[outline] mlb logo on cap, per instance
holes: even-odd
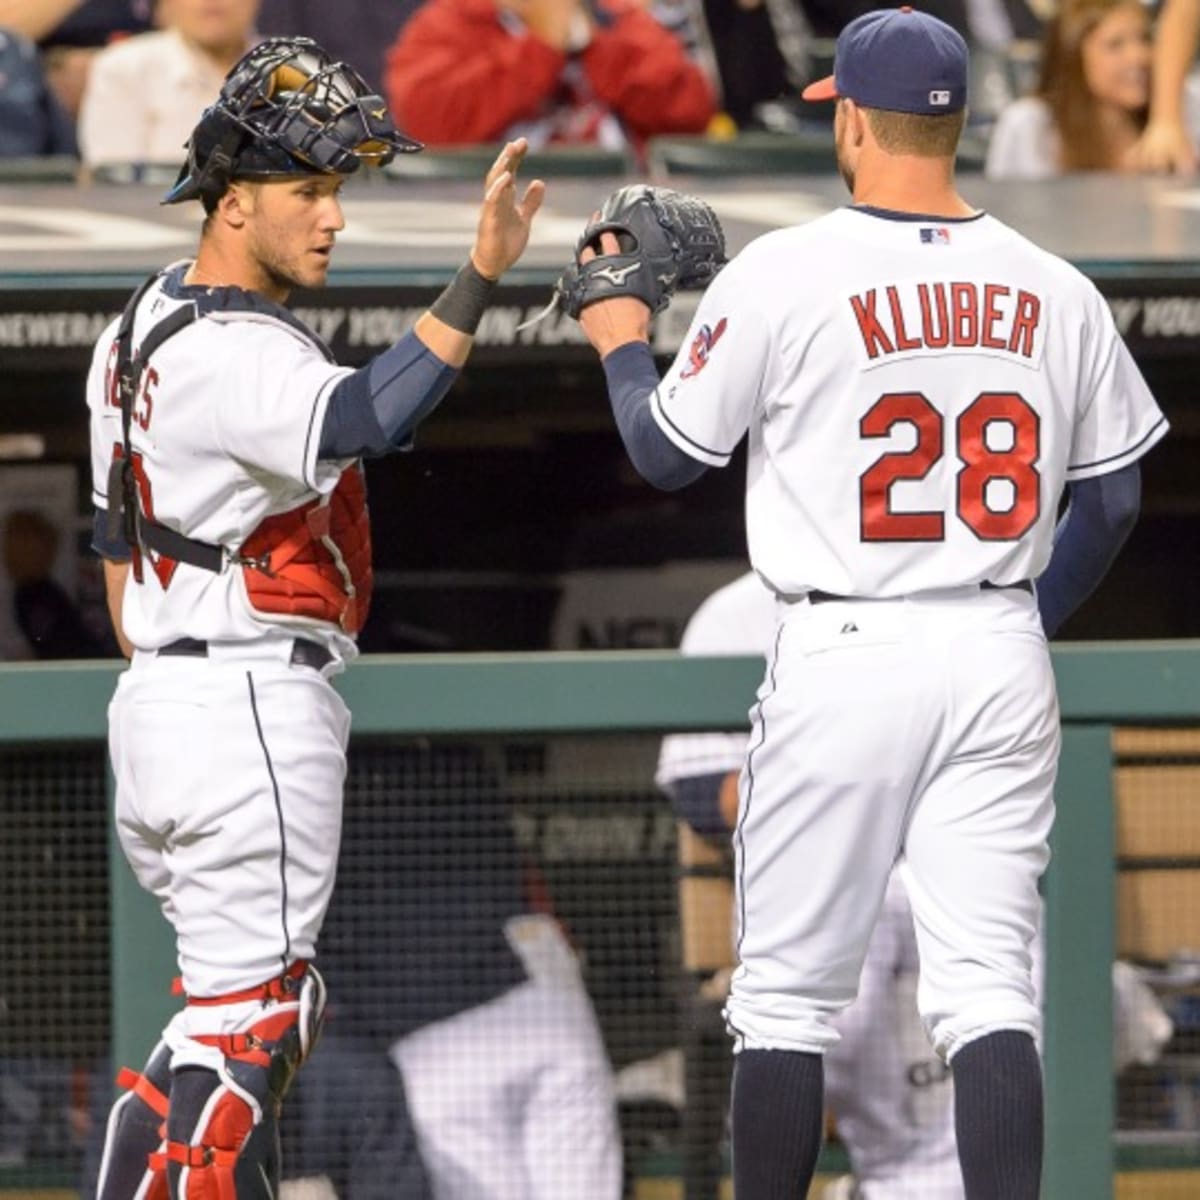
[[[959,111],[966,106],[969,52],[965,41],[953,28],[934,17],[907,6],[864,13],[844,28],[836,43],[833,75],[807,86],[801,95],[812,102],[848,97],[864,107],[916,114],[937,115]]]

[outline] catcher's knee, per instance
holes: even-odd
[[[171,1051],[165,1042],[160,1042],[151,1054],[141,1075],[125,1070],[118,1075],[118,1084],[128,1090],[116,1099],[109,1114],[96,1192],[97,1200],[167,1200],[166,1179],[155,1175],[149,1160],[160,1147],[163,1139],[169,1100]]]
[[[277,1120],[282,1101],[299,1067],[315,1045],[324,1018],[325,988],[319,975],[311,966],[279,1000],[267,1000],[231,1034],[188,1033],[195,1022],[184,1017],[173,1020],[143,1077],[124,1071],[118,1081],[133,1090],[119,1101],[109,1127],[124,1132],[120,1155],[112,1157],[123,1169],[109,1172],[113,1186],[99,1190],[99,1200],[202,1200],[274,1200],[280,1173]],[[214,1026],[220,1027],[219,1011],[246,1007],[241,994],[227,1004],[204,1001]],[[149,1078],[151,1065],[160,1077],[155,1084]],[[163,1079],[163,1064],[170,1064]]]
[[[182,1067],[174,1073],[166,1140],[161,1150],[150,1159],[153,1166],[167,1175],[173,1200],[271,1200],[277,1188],[277,1163],[259,1129],[274,1127],[273,1109],[266,1072],[262,1067],[236,1068],[231,1065],[221,1072],[194,1066]]]

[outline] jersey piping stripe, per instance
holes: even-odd
[[[1101,459],[1085,463],[1068,465],[1067,471],[1079,471],[1115,462],[1136,452],[1166,424],[1166,416],[1160,416],[1160,418],[1142,438],[1126,449]]]
[[[677,425],[663,407],[657,388],[651,398],[654,409],[678,436],[684,442],[705,454],[726,460],[732,456],[732,451],[726,452],[710,448],[691,437]]]
[[[739,869],[737,873],[739,916],[739,928],[736,952],[739,959],[746,928],[745,882],[746,878],[745,845],[743,827],[748,819],[752,800],[754,783],[753,762],[755,753],[766,743],[767,727],[764,712],[765,702],[773,696],[776,689],[776,667],[778,659],[778,649],[784,628],[780,624],[772,649],[769,673],[770,689],[757,703],[758,712],[757,719],[761,722],[762,734],[759,743],[748,752],[746,760],[747,785],[746,800],[740,813],[735,835],[738,851]]]
[[[307,475],[312,437],[317,412],[321,405],[321,400],[326,388],[321,388],[314,399],[310,413],[304,446],[303,457],[301,465],[301,476],[306,482],[315,487],[316,466],[314,461],[313,480],[308,480]]]
[[[287,839],[278,784],[259,715],[252,672],[247,671],[246,675],[252,712],[258,737],[271,783],[280,839],[281,920],[284,942],[281,973],[287,972],[290,956],[290,937],[287,920],[288,892],[286,871],[287,859]]]

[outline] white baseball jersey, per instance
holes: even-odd
[[[145,516],[198,540],[237,550],[262,520],[332,491],[348,462],[317,461],[317,449],[328,398],[335,383],[351,370],[328,362],[315,343],[296,328],[262,311],[216,311],[207,314],[162,344],[145,371],[130,423],[135,475]],[[155,649],[184,637],[221,642],[253,641],[277,631],[323,641],[343,659],[354,657],[354,642],[328,624],[256,611],[248,601],[241,569],[214,573],[186,563],[175,564],[149,554],[142,585],[125,587],[122,620],[125,635],[139,649]],[[114,452],[122,443],[121,409],[115,386],[114,322],[98,339],[88,379],[94,504],[107,509],[107,479]],[[163,274],[140,303],[133,331],[134,349],[153,326],[193,299],[201,289],[180,286],[187,264],[178,264]]]
[[[659,427],[680,449],[702,462],[724,466],[748,429],[747,533],[752,564],[777,592],[791,595],[812,588],[840,595],[889,597],[980,582],[1011,583],[1039,576],[1049,560],[1057,506],[1065,482],[1116,471],[1146,453],[1168,427],[1115,328],[1108,306],[1094,286],[1076,270],[985,213],[965,220],[925,219],[850,207],[755,240],[726,267],[703,296],[685,344],[650,403]]]

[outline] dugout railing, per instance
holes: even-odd
[[[1068,644],[1053,650],[1064,728],[1053,860],[1047,881],[1046,1045],[1047,1149],[1044,1195],[1050,1200],[1113,1197],[1116,1178],[1111,969],[1115,948],[1114,727],[1200,725],[1200,642]],[[353,712],[355,739],[656,734],[669,730],[700,730],[744,727],[762,665],[753,659],[686,659],[669,652],[571,654],[368,657],[351,668],[338,683]],[[64,756],[81,747],[103,747],[106,709],[118,670],[114,663],[12,664],[0,668],[0,765],[6,770],[23,755]],[[111,985],[111,1048],[114,1061],[140,1064],[176,1003],[161,983],[175,972],[169,931],[111,843],[108,881]],[[20,973],[40,971],[37,949],[4,963],[0,977],[20,991]],[[27,1195],[36,1179],[0,1162],[0,1186]],[[19,904],[10,891],[3,922],[35,921],[37,908]],[[0,857],[12,853],[13,839],[5,835]],[[1200,1166],[1195,1147],[1183,1158]],[[25,950],[40,943],[33,937],[20,941]]]

